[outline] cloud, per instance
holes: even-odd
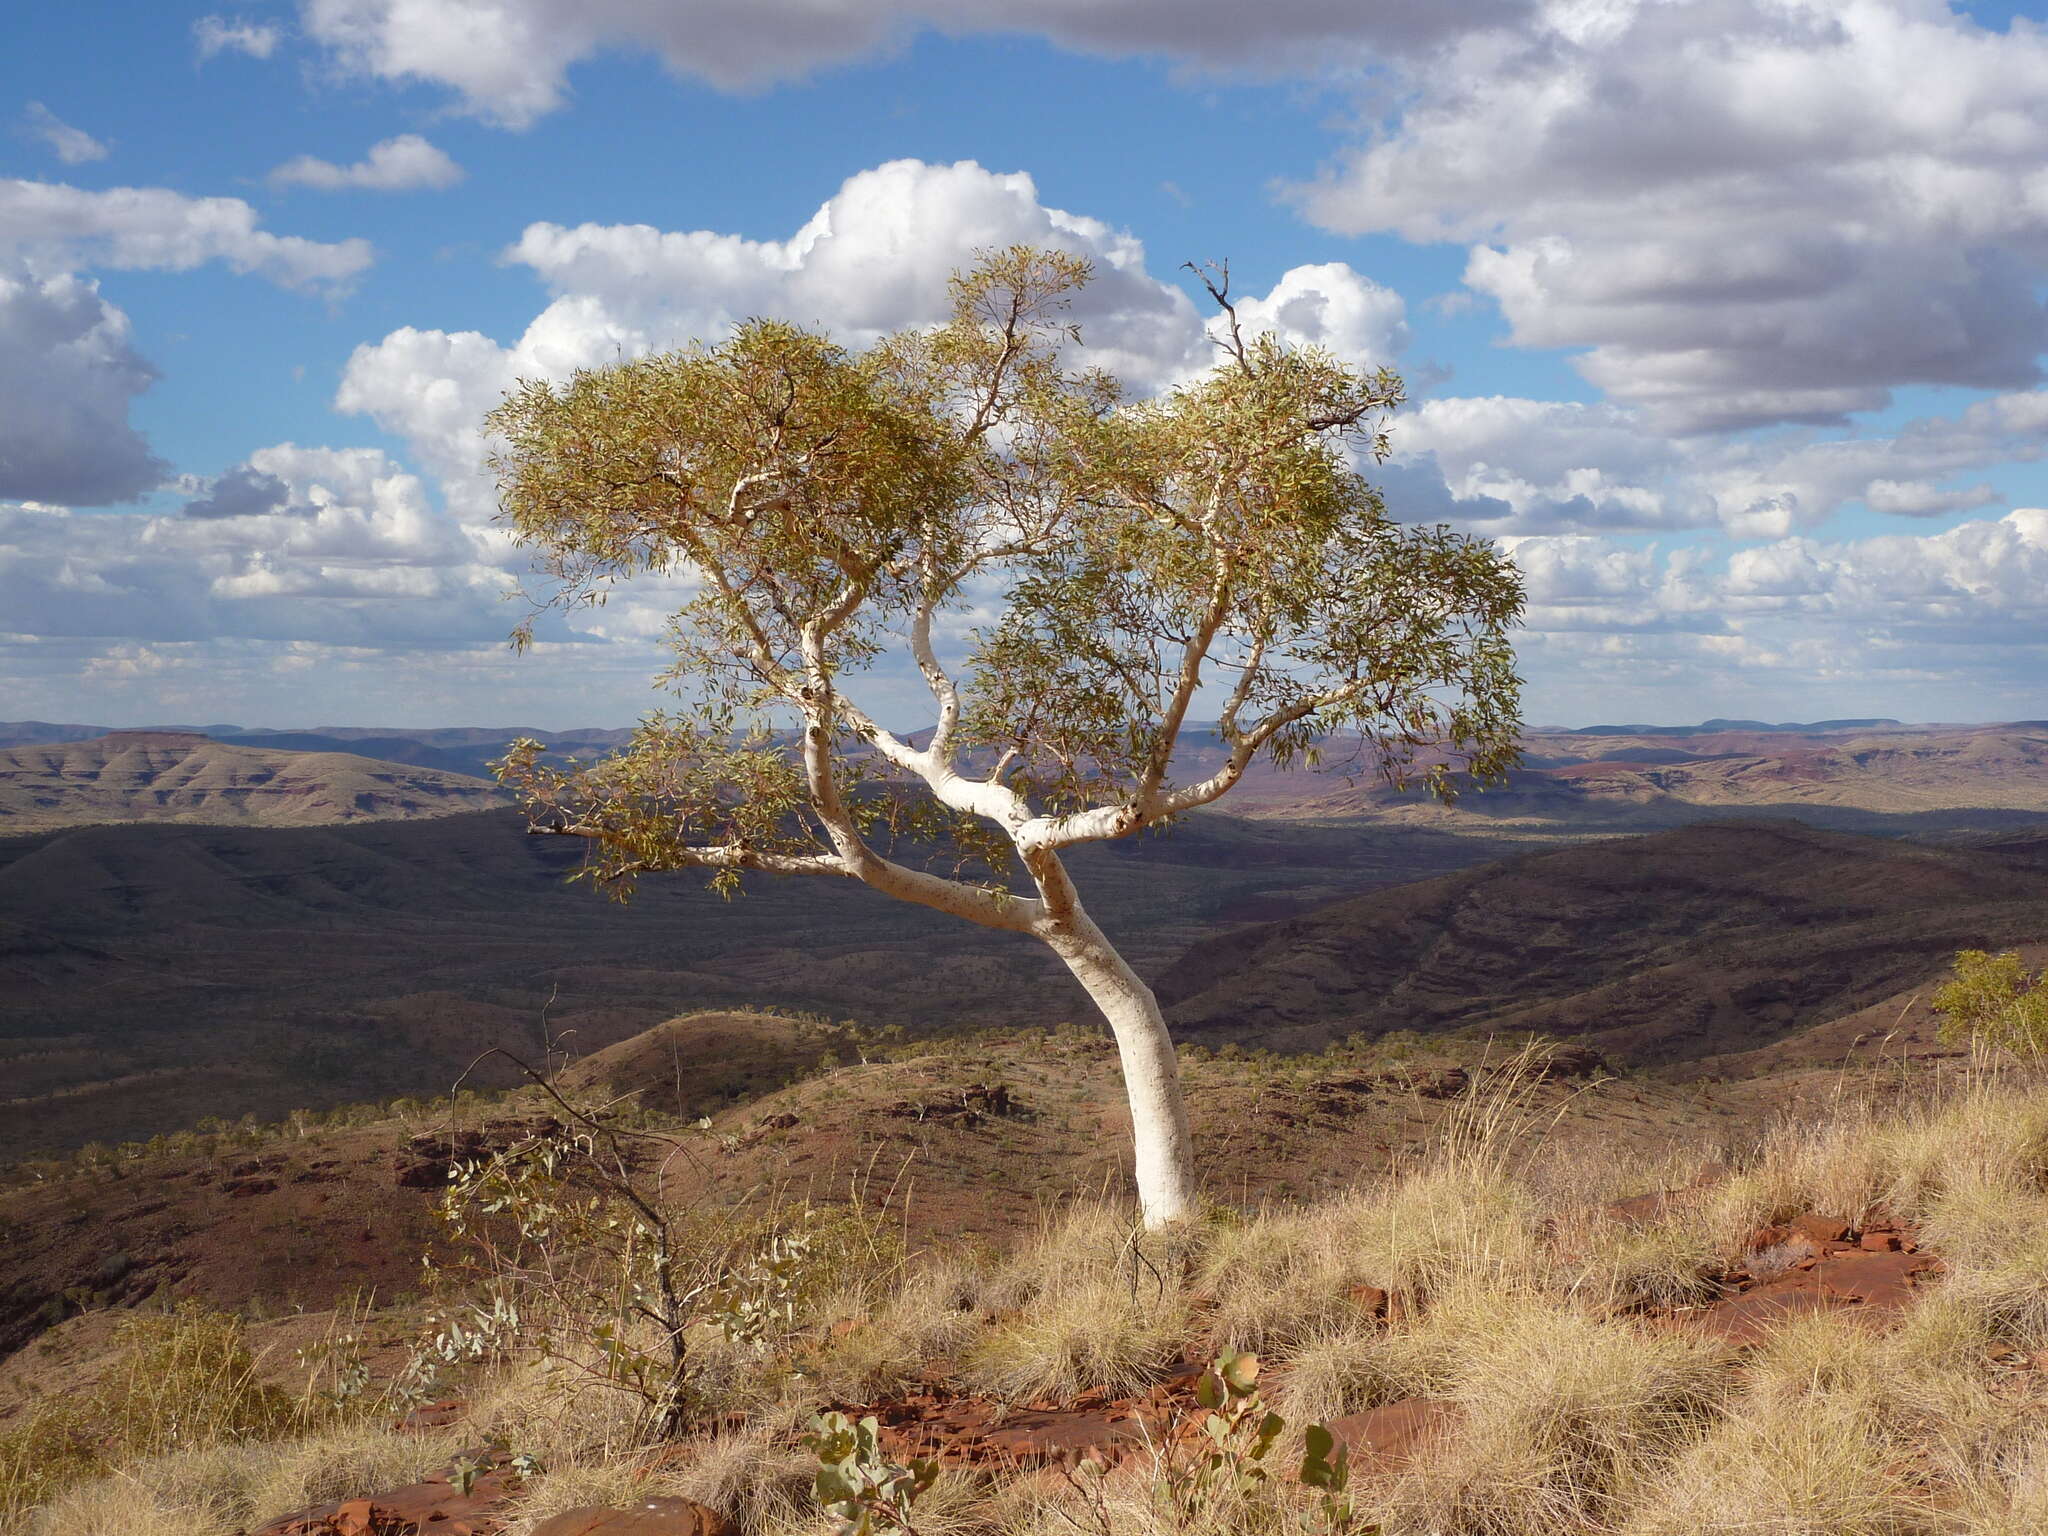
[[[1516,534],[1714,528],[1745,538],[1777,538],[1818,526],[1852,503],[1895,517],[1937,517],[1975,510],[2003,499],[1986,481],[1952,487],[1950,477],[2040,458],[2048,437],[2048,392],[2018,392],[1981,400],[1956,416],[1917,417],[1888,435],[1825,437],[1808,428],[1728,439],[1675,436],[1657,429],[1654,413],[1625,406],[1498,397],[1439,397],[1397,417],[1392,431],[1397,463],[1411,471],[1403,489],[1428,501],[1432,493],[1415,477],[1430,469],[1440,476],[1454,516],[1491,532]]]
[[[82,130],[67,124],[41,101],[31,101],[23,113],[26,132],[44,143],[66,166],[106,159],[110,146]]]
[[[181,511],[185,517],[203,519],[260,516],[287,511],[313,512],[312,508],[292,508],[290,501],[290,487],[277,476],[244,464],[231,469],[209,484],[205,494],[187,501]]]
[[[1268,294],[1234,301],[1241,326],[1249,332],[1270,331],[1292,346],[1319,346],[1364,369],[1393,363],[1410,341],[1405,302],[1399,294],[1360,275],[1342,263],[1297,266],[1287,271]],[[1209,322],[1210,333],[1218,331],[1218,321]]]
[[[499,642],[512,623],[502,603],[507,574],[427,494],[423,483],[377,450],[315,448],[286,443],[259,450],[213,483],[207,496],[178,516],[87,513],[46,506],[0,506],[0,608],[11,630],[43,636],[160,643],[239,638],[397,649]]]
[[[1038,33],[1066,46],[1104,55],[1162,57],[1229,72],[1360,68],[1391,55],[1424,55],[1461,30],[1507,22],[1529,11],[1529,0],[1437,0],[1430,5],[1360,6],[1348,0],[1279,0],[1254,8],[1226,0],[1123,0],[1117,4],[1076,4],[1068,0],[869,0],[822,6],[803,0],[721,0],[685,7],[657,0],[301,0],[303,28],[347,69],[389,81],[427,83],[454,90],[467,113],[522,128],[563,104],[568,68],[605,48],[653,52],[674,73],[728,89],[754,88],[888,50],[918,31]]]
[[[671,232],[644,225],[529,225],[505,257],[534,271],[554,297],[510,347],[477,333],[404,328],[354,351],[335,400],[340,410],[365,414],[408,443],[466,515],[479,522],[489,515],[491,490],[481,477],[481,419],[520,378],[562,379],[575,370],[723,334],[749,315],[773,314],[822,328],[856,346],[897,328],[940,321],[948,311],[948,277],[981,249],[1024,243],[1056,246],[1090,257],[1098,274],[1074,305],[1085,338],[1080,360],[1112,370],[1141,391],[1162,388],[1207,366],[1215,356],[1206,321],[1183,287],[1151,276],[1139,241],[1099,220],[1042,205],[1029,175],[993,173],[970,161],[944,166],[903,159],[854,175],[788,240],[762,241],[709,231]],[[1267,295],[1245,295],[1239,310],[1246,325],[1329,346],[1358,367],[1390,362],[1408,336],[1400,297],[1339,263],[1286,272]]]
[[[375,259],[368,241],[357,238],[325,243],[261,230],[255,209],[238,198],[194,198],[162,188],[118,188],[95,192],[55,183],[0,178],[0,256],[58,268],[97,266],[134,269],[185,270],[219,259],[240,273],[254,273],[289,288],[343,292]]]
[[[447,188],[463,180],[464,170],[444,152],[417,134],[403,134],[374,144],[363,161],[344,166],[303,154],[273,169],[266,179],[274,187],[302,186],[325,191],[349,190],[400,191]]]
[[[274,54],[281,40],[281,31],[275,24],[259,24],[240,19],[229,20],[217,15],[207,15],[196,20],[192,27],[198,58],[203,62],[225,52],[239,53],[261,60],[267,60]]]
[[[1838,542],[1795,537],[1732,549],[1722,559],[1700,546],[1667,551],[1590,536],[1532,537],[1504,541],[1524,572],[1531,603],[1530,628],[1555,631],[1575,627],[1557,617],[1607,605],[1629,618],[1614,627],[1653,630],[1682,627],[1762,638],[1817,623],[1846,647],[1860,636],[1881,639],[1888,649],[1917,635],[1931,645],[2016,643],[2036,646],[2048,620],[2048,509],[2020,507],[2000,518],[1967,521],[1947,530],[1923,535],[1891,534]]]
[[[1878,478],[1871,481],[1862,494],[1865,503],[1874,511],[1909,517],[1932,517],[1974,510],[2004,499],[1989,482],[1951,490],[1943,490],[1924,480],[1899,480]]]
[[[0,267],[0,497],[97,506],[134,499],[161,482],[168,470],[128,421],[129,406],[158,376],[133,348],[128,317],[101,297],[95,283],[70,273],[42,278]]]
[[[1584,535],[1506,540],[1524,573],[1529,595],[1528,628],[1516,643],[1525,673],[1535,679],[1535,718],[1581,721],[1620,718],[1697,719],[1720,713],[1797,715],[1822,700],[1831,712],[1935,720],[2039,713],[2041,635],[2048,630],[2048,509],[2019,508],[2000,518],[1971,520],[1941,532],[1833,541],[1794,537],[1717,553],[1702,546],[1667,549]]]
[[[1399,111],[1294,198],[1314,221],[1333,230],[1470,244],[1466,283],[1498,303],[1520,345],[1579,349],[1582,373],[1615,400],[1647,409],[1662,429],[1691,433],[1779,422],[1831,423],[1886,404],[1894,387],[1919,383],[2010,389],[2035,383],[2048,325],[2038,290],[2048,236],[2048,34],[2024,23],[1994,34],[1934,0],[1603,0],[1549,0],[1521,25],[1470,32],[1404,74]]]

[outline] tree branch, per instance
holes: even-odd
[[[1041,917],[1041,903],[900,865],[875,852],[860,835],[841,799],[832,760],[833,723],[840,718],[868,718],[839,697],[824,663],[823,630],[814,622],[805,626],[803,638],[807,679],[801,747],[811,805],[851,875],[866,884],[896,898],[920,904],[994,928],[1030,933]],[[943,801],[945,785],[967,783],[948,773],[927,754],[911,751],[890,734],[868,725],[898,748]]]
[[[854,878],[855,870],[839,855],[805,855],[767,852],[751,848],[743,843],[686,846],[668,854],[677,868],[732,869],[784,874],[811,874]],[[529,826],[528,835],[577,837],[601,841],[610,835],[605,829],[572,823],[550,826]],[[644,863],[626,867],[621,873],[645,871],[649,866]]]

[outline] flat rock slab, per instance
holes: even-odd
[[[1013,1409],[992,1398],[951,1394],[941,1388],[845,1410],[855,1419],[871,1413],[878,1419],[884,1439],[895,1453],[935,1458],[945,1464],[1025,1467],[1075,1464],[1087,1458],[1112,1466],[1148,1444],[1156,1444],[1172,1434],[1175,1423],[1188,1435],[1199,1417],[1192,1390],[1204,1367],[1187,1364],[1140,1396],[1114,1397],[1099,1388],[1085,1392],[1069,1403],[1036,1403]]]
[[[1333,1420],[1326,1426],[1334,1438],[1349,1450],[1354,1470],[1367,1473],[1389,1473],[1401,1470],[1433,1444],[1449,1436],[1455,1430],[1459,1414],[1458,1406],[1448,1401],[1426,1398],[1410,1398]]]
[[[1760,1343],[1777,1327],[1793,1317],[1819,1312],[1845,1312],[1881,1326],[1914,1301],[1925,1283],[1942,1270],[1941,1260],[1929,1253],[1863,1246],[1869,1235],[1853,1243],[1837,1238],[1816,1242],[1808,1235],[1793,1240],[1804,1245],[1805,1255],[1792,1267],[1767,1278],[1742,1280],[1734,1292],[1707,1306],[1672,1314],[1675,1322],[1716,1334],[1742,1348]]]
[[[278,1518],[257,1528],[249,1536],[497,1536],[504,1529],[519,1479],[507,1466],[497,1465],[475,1477],[465,1493],[447,1472],[419,1483],[322,1506]]]
[[[564,1511],[546,1519],[534,1528],[530,1536],[739,1536],[738,1527],[726,1517],[705,1506],[684,1498],[649,1497],[631,1509],[586,1507]]]

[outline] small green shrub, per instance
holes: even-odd
[[[1959,952],[1949,981],[1935,993],[1931,1006],[1944,1017],[1939,1033],[1941,1040],[2005,1051],[2025,1061],[2039,1061],[2048,1051],[2048,969],[2030,974],[2016,951],[1992,955],[1979,949]]]

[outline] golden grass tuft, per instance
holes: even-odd
[[[1190,1332],[1188,1302],[1182,1276],[1187,1235],[1161,1237],[1143,1233],[1127,1213],[1103,1202],[1077,1206],[1051,1222],[991,1277],[987,1300],[997,1315],[960,1361],[963,1378],[975,1387],[1016,1402],[1071,1395],[1096,1386],[1119,1393],[1137,1390],[1154,1380],[1176,1359]]]

